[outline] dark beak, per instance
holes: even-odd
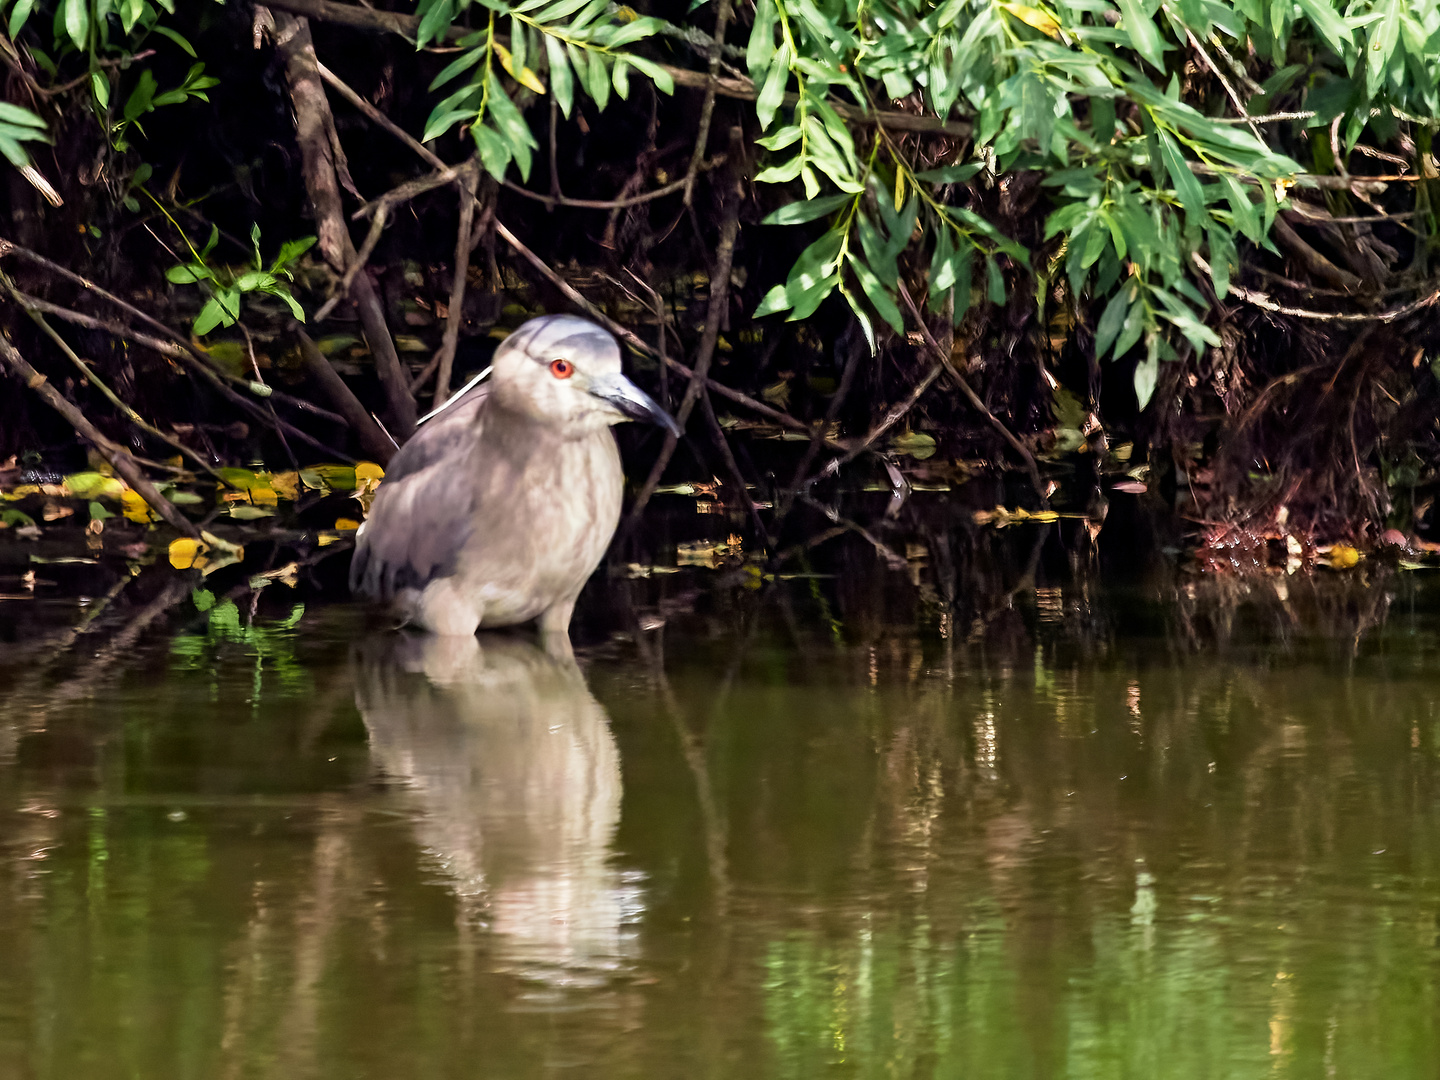
[[[591,379],[587,389],[590,394],[610,404],[627,417],[639,421],[648,422],[664,428],[678,439],[684,433],[676,421],[656,402],[621,374],[597,376]]]

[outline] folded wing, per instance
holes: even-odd
[[[468,538],[476,507],[475,462],[490,385],[483,383],[466,392],[461,399],[420,427],[392,461],[358,536],[350,573],[351,591],[378,600],[389,600],[402,589],[421,589],[431,580],[452,573],[456,557]]]

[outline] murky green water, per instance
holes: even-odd
[[[1152,595],[1073,584],[1020,595],[970,630],[881,614],[880,590],[801,581],[697,602],[681,587],[643,583],[634,633],[584,648],[577,668],[511,638],[458,647],[365,631],[354,609],[269,599],[255,619],[225,600],[200,613],[188,597],[129,636],[141,599],[108,631],[85,635],[57,662],[38,629],[0,648],[7,683],[0,718],[0,1080],[270,1077],[1373,1077],[1391,1080],[1440,1074],[1440,593],[1397,578],[1328,601],[1324,590],[1205,602],[1183,587]]]

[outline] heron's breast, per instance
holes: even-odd
[[[537,453],[520,469],[493,478],[490,488],[493,497],[476,505],[471,539],[460,557],[459,575],[484,598],[488,612],[503,610],[521,619],[548,606],[558,597],[578,590],[602,559],[618,523],[623,493],[623,475],[617,448],[608,430],[592,438],[551,444],[546,453]]]

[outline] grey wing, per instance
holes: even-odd
[[[421,427],[392,460],[360,532],[350,570],[351,591],[377,600],[389,600],[401,589],[418,588],[453,571],[455,559],[468,538],[476,502],[474,462],[478,451],[488,384],[482,384],[465,393],[464,398]]]

